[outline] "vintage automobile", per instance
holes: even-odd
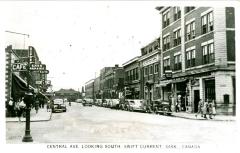
[[[151,102],[153,102],[153,110],[156,114],[171,115],[172,113],[171,109],[169,108],[171,107],[169,102],[167,101],[159,100],[155,100]]]
[[[108,104],[106,99],[103,99],[101,105],[103,107],[107,107]]]
[[[110,104],[110,108],[118,108],[119,106],[119,99],[111,99]]]
[[[82,101],[82,105],[85,106],[92,106],[93,104],[93,103],[92,99],[85,99]]]
[[[64,100],[62,99],[54,99],[53,102],[52,112],[55,112],[53,113],[58,112],[66,112],[67,110],[65,103],[64,105]]]
[[[144,100],[140,99],[142,100],[138,99],[130,99],[128,100],[129,102],[129,110],[132,111],[144,111]]]

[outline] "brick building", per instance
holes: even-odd
[[[151,100],[159,99],[160,97],[159,79],[160,75],[160,39],[158,38],[156,39],[147,45],[142,48],[141,49],[141,56],[139,57],[140,71],[140,96],[142,99]]]
[[[124,85],[124,72],[123,67],[119,67],[117,64],[113,67],[104,67],[100,72],[100,90],[101,98],[104,99],[114,99],[118,98],[120,93],[123,91]]]
[[[161,29],[160,35],[162,52],[160,53],[161,63],[161,75],[160,82],[162,98],[164,100],[171,100],[175,105],[178,99],[181,102],[182,110],[190,112],[197,112],[199,99],[207,100],[207,99],[216,101],[217,114],[235,114],[236,107],[235,82],[235,23],[234,8],[230,7],[218,7],[214,8],[210,7],[158,7],[155,9],[159,10],[161,18]]]
[[[85,83],[85,98],[90,99],[94,99],[95,98],[94,93],[94,79],[93,79],[89,80],[89,81]]]
[[[128,99],[139,99],[140,97],[140,74],[139,57],[134,57],[134,58],[122,64],[122,65],[124,69],[125,76],[124,78],[125,96]]]

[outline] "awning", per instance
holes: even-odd
[[[156,87],[160,86],[158,87],[164,87],[173,82],[171,81],[173,80],[166,80],[162,81],[159,81],[161,82],[157,85],[156,86]]]
[[[14,99],[18,99],[20,97],[24,96],[25,92],[29,91],[28,90],[27,86],[27,82],[19,76],[13,73],[12,74],[12,90],[11,95]],[[38,93],[40,94],[48,100],[50,99],[41,92]],[[34,88],[30,85],[29,84],[30,89],[37,90]]]
[[[172,83],[178,83],[186,81],[188,79],[175,79],[177,80],[172,80]]]

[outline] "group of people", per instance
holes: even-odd
[[[216,105],[214,100],[211,100],[207,99],[204,101],[203,102],[201,98],[198,105],[198,110],[197,114],[194,115],[197,117],[199,113],[200,114],[202,115],[200,116],[206,119],[207,119],[207,115],[209,115],[209,118],[212,119],[213,119],[214,116],[215,118],[216,112]]]

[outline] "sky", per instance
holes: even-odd
[[[158,1],[145,2],[135,1],[129,2],[89,1],[91,2],[84,1],[80,2],[75,1],[67,2],[66,1],[58,2],[54,1],[50,2],[44,2],[23,2],[5,3],[5,5],[0,5],[6,10],[4,29],[10,31],[29,34],[29,38],[25,36],[7,33],[5,31],[5,47],[11,44],[15,48],[27,48],[27,45],[34,46],[42,63],[46,64],[49,71],[48,78],[52,82],[53,90],[58,90],[61,88],[72,88],[79,91],[85,83],[99,74],[101,68],[117,64],[121,65],[132,58],[140,55],[140,49],[155,39],[160,36],[160,17],[159,12],[154,8],[161,5]]]

